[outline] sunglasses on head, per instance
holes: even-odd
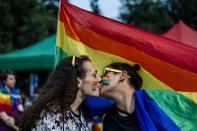
[[[107,67],[108,68],[105,68],[103,72],[103,76],[105,76],[107,73],[108,72],[120,73],[125,72],[120,70]],[[128,78],[131,78],[127,73],[125,70],[126,73]]]
[[[74,68],[76,64],[76,58],[82,58],[79,56],[72,56],[72,64]]]

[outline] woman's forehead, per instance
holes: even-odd
[[[84,63],[84,68],[89,72],[93,72],[97,71],[95,64],[94,65],[91,61],[87,61],[85,62]]]
[[[105,75],[111,74],[114,74],[114,72],[110,71],[104,71],[103,73],[103,77]]]
[[[9,74],[8,73],[7,78],[15,78],[15,75],[11,74]]]

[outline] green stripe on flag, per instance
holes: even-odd
[[[55,64],[56,66],[59,62],[61,60],[67,56],[69,55],[60,48],[56,46],[56,51],[55,60]]]
[[[163,111],[170,116],[173,121],[184,131],[195,131],[197,128],[197,104],[196,104],[192,101],[186,97],[180,94],[173,91],[159,90],[145,90],[149,96],[149,97],[154,99]]]

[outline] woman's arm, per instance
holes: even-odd
[[[18,111],[23,112],[24,112],[24,109],[22,104],[19,104],[17,107]]]
[[[4,112],[0,112],[0,119],[8,126],[16,130],[18,130],[18,128],[15,124],[15,119],[12,117],[6,114],[8,113]]]

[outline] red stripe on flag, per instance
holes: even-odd
[[[185,69],[192,71],[197,72],[197,59],[194,57],[197,56],[197,49],[187,46],[181,44],[173,41],[171,41],[162,37],[136,28],[132,26],[127,25],[101,16],[95,15],[94,14],[69,4],[63,1],[62,2],[60,11],[60,15],[59,19],[66,24],[67,20],[65,20],[65,16],[68,16],[71,21],[69,21],[74,31],[79,38],[76,40],[83,40],[82,36],[78,35],[79,29],[80,28],[76,28],[77,24],[81,29],[86,28],[91,30],[97,33],[105,36],[117,41],[121,42],[122,44],[126,44],[130,46],[133,46],[142,51],[148,54],[168,62]],[[86,44],[88,44],[83,41],[82,42]]]

